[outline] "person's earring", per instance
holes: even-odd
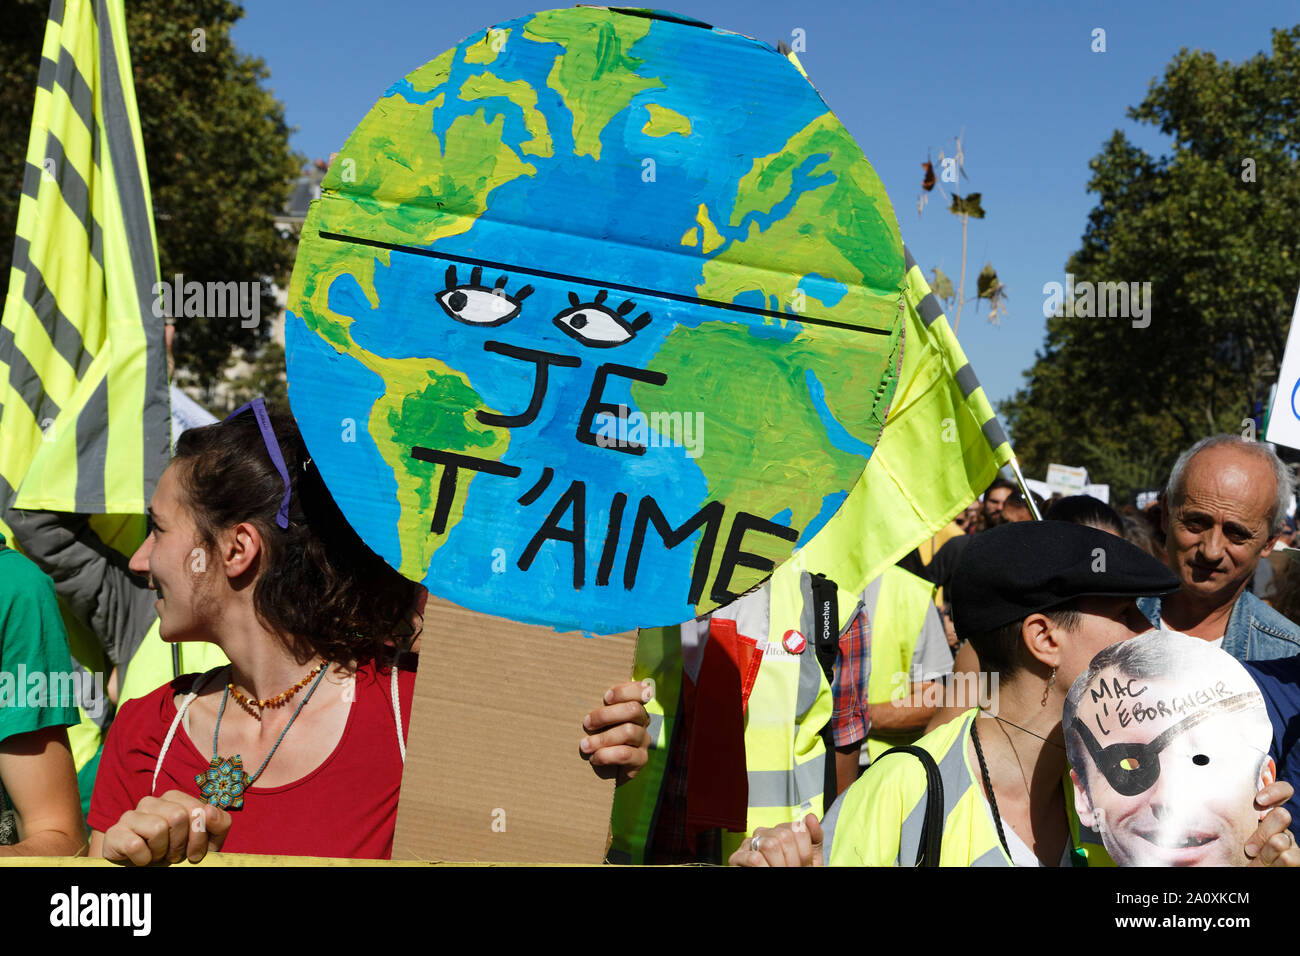
[[[1047,703],[1049,695],[1056,682],[1057,671],[1057,667],[1054,666],[1048,683],[1046,686],[1039,705],[1045,707]]]

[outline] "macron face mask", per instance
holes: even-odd
[[[1166,729],[1146,744],[1121,742],[1101,747],[1084,720],[1077,721],[1075,727],[1095,764],[1115,792],[1133,798],[1151,788],[1160,776],[1160,754],[1178,737],[1213,716],[1238,712],[1259,704],[1258,695],[1254,693],[1243,693],[1213,703]]]

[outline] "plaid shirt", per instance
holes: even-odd
[[[871,624],[864,609],[859,611],[839,639],[839,651],[834,668],[832,685],[833,707],[831,722],[833,741],[837,748],[859,743],[867,737],[870,726],[867,694],[870,665],[869,655],[871,635]]]

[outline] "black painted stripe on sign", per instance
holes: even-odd
[[[497,270],[624,292],[632,295],[651,296],[678,302],[708,306],[725,310],[778,318],[802,323],[886,336],[892,334],[892,329],[878,330],[811,316],[801,313],[789,313],[635,286],[553,272],[477,258],[456,255],[421,248],[321,231],[321,238],[363,245]]]

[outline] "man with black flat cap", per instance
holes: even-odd
[[[1084,526],[1060,522],[1024,522],[993,528],[971,540],[954,576],[951,594],[957,635],[971,641],[984,668],[997,678],[995,704],[985,712],[974,708],[922,738],[917,745],[932,757],[942,789],[939,865],[974,866],[1110,864],[1103,847],[1081,841],[1061,728],[1062,707],[1070,685],[1102,648],[1151,629],[1134,602],[1138,596],[1167,594],[1179,587],[1178,577],[1146,553],[1113,535]],[[935,865],[933,839],[921,842],[930,787],[925,764],[914,754],[900,753],[881,758],[836,801],[820,824],[811,814],[800,825],[758,830],[730,859],[735,865],[815,865],[823,859],[834,865],[915,865],[926,852]],[[1269,813],[1255,835],[1266,863],[1278,857],[1267,838],[1286,826],[1285,814]],[[1274,785],[1260,794],[1271,807],[1289,797],[1291,787]]]

